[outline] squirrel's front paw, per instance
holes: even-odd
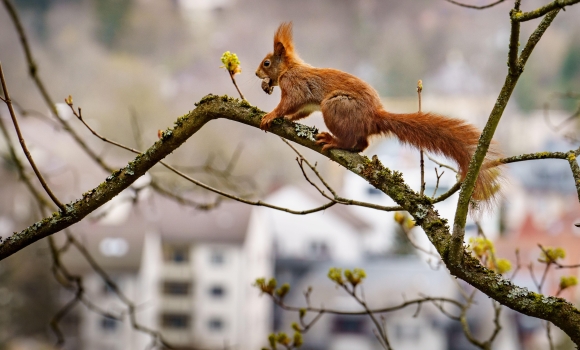
[[[275,115],[271,115],[270,112],[263,117],[261,121],[260,126],[261,129],[266,131],[269,130],[273,121],[276,117]]]

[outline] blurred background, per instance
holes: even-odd
[[[113,166],[122,167],[134,156],[104,144],[77,122],[63,100],[70,94],[88,123],[106,137],[143,150],[157,140],[157,130],[164,130],[208,93],[238,95],[219,59],[224,51],[237,53],[243,71],[235,80],[249,102],[267,112],[279,102],[279,88],[271,95],[264,94],[254,72],[263,57],[272,50],[272,37],[279,23],[293,20],[295,45],[301,57],[312,66],[336,68],[357,75],[372,85],[384,99],[385,108],[394,112],[409,112],[417,109],[416,81],[423,79],[423,110],[461,118],[483,128],[506,76],[510,1],[482,11],[463,8],[444,1],[348,0],[12,0],[19,13],[41,76],[59,111],[88,143]],[[313,301],[346,308],[355,307],[324,278],[330,266],[368,268],[368,300],[377,307],[402,301],[402,297],[430,292],[459,298],[459,292],[444,268],[432,271],[437,258],[417,251],[401,233],[428,251],[429,244],[417,228],[405,233],[389,213],[345,206],[308,216],[298,216],[226,202],[213,211],[202,212],[173,203],[153,192],[132,189],[100,212],[71,229],[133,300],[144,305],[140,315],[144,324],[163,331],[168,340],[185,348],[257,349],[265,345],[268,332],[289,329],[297,314],[280,312],[250,284],[257,278],[274,276],[293,287],[290,301],[305,304],[301,291],[310,285],[321,292]],[[532,54],[495,136],[505,155],[550,151],[567,151],[579,147],[578,114],[580,83],[580,6],[573,6],[560,13]],[[220,188],[294,209],[308,209],[325,203],[305,181],[291,149],[272,134],[224,120],[212,121],[167,159],[170,163],[190,168],[195,177]],[[567,264],[580,263],[580,230],[573,225],[580,220],[579,204],[567,162],[544,160],[507,166],[504,195],[497,208],[467,225],[469,235],[476,236],[478,224],[495,243],[499,255],[516,263],[515,250],[519,248],[522,266],[535,262],[540,253],[537,244],[567,247]],[[0,57],[13,100],[18,103],[24,135],[34,156],[62,201],[72,201],[108,176],[58,126],[31,79],[17,33],[5,7],[0,7]],[[41,241],[0,263],[0,349],[50,349],[55,339],[49,328],[50,319],[73,294],[59,287],[50,272],[48,243]],[[122,323],[89,312],[80,304],[62,322],[70,349],[145,349],[149,337],[131,329],[127,320]],[[388,324],[396,348],[471,349],[459,325],[432,308],[416,320],[406,313],[392,315]],[[39,215],[34,202],[21,183],[3,139],[0,191],[0,237],[29,226]],[[377,349],[370,321],[330,318],[305,336],[307,349]],[[335,189],[348,198],[389,205],[393,202],[359,179],[311,151],[300,149]],[[547,347],[542,323],[505,311],[499,349],[534,349]],[[403,172],[407,183],[419,189],[418,151],[400,147],[396,140],[376,138],[364,155],[378,155],[385,165]],[[79,255],[72,252],[65,259],[73,271],[85,278],[87,294],[106,309],[123,313],[123,306]],[[147,175],[165,183],[170,190],[204,202],[216,197],[160,168]],[[429,161],[426,166],[427,192],[442,193],[456,182],[453,172]],[[470,319],[475,334],[486,337],[494,325],[486,297]],[[225,168],[236,158],[230,187],[202,167]],[[543,287],[546,294],[556,294],[561,270],[557,270]],[[437,206],[444,217],[453,218],[456,196]],[[528,270],[516,275],[516,283],[535,289]],[[522,24],[522,45],[537,24],[538,20]],[[325,129],[319,112],[303,122]],[[522,9],[530,10],[546,3],[540,0],[526,0]],[[561,295],[576,303],[578,293],[572,288]],[[565,348],[567,339],[555,331],[555,343]],[[8,111],[1,105],[0,117],[8,124]],[[444,173],[436,190],[435,168]],[[486,1],[470,1],[474,5],[484,5]]]

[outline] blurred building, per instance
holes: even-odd
[[[270,209],[262,209],[265,227],[272,236],[274,240],[276,259],[291,259],[309,261],[341,261],[354,263],[362,260],[365,254],[364,237],[371,228],[368,222],[352,211],[351,207],[340,205],[335,205],[327,209],[306,215],[298,215]],[[317,208],[330,202],[312,187],[299,187],[289,185],[276,190],[266,198],[266,202],[286,208],[297,210],[308,210]]]
[[[182,206],[174,201],[155,195],[136,203],[124,219],[114,224],[104,224],[100,221],[84,221],[76,231],[97,263],[110,274],[121,291],[134,303],[136,320],[141,326],[160,331],[167,342],[179,348],[221,348],[233,346],[237,349],[257,349],[263,344],[271,327],[271,307],[267,299],[261,298],[251,283],[258,277],[272,274],[270,244],[262,237],[258,237],[259,229],[251,215],[251,207],[237,202],[222,203],[216,210],[202,212]],[[84,276],[86,297],[102,309],[115,315],[124,315],[123,323],[84,308],[79,312],[78,344],[84,349],[133,349],[146,348],[151,341],[151,336],[134,329],[127,314],[127,306],[76,251],[65,254],[65,262],[74,271]]]
[[[358,293],[371,309],[384,308],[399,305],[406,301],[425,296],[450,298],[460,300],[459,286],[443,267],[435,269],[416,256],[393,257],[361,262],[356,265],[366,271],[367,277],[358,289]],[[375,315],[380,322],[384,322],[389,340],[394,349],[434,349],[466,350],[477,349],[465,339],[460,323],[448,317],[432,304],[426,303],[418,310],[417,305],[408,306],[398,311]],[[377,350],[382,349],[374,334],[375,325],[367,315],[350,316],[326,313],[305,335],[305,344],[303,348],[307,350]],[[294,283],[289,294],[284,300],[287,305],[306,307],[307,303],[303,293],[311,286],[312,290],[309,297],[310,306],[349,312],[364,310],[354,299],[328,279],[327,274],[330,267],[350,268],[354,266],[338,262],[319,262],[312,265],[299,281]],[[468,315],[468,323],[474,336],[479,339],[485,339],[493,330],[493,310],[490,306],[488,298],[480,294]],[[498,349],[519,349],[511,313],[505,309],[500,321],[504,330],[502,331],[494,344]],[[289,332],[292,322],[298,322],[298,312],[280,312],[279,330]],[[450,304],[443,307],[450,315],[457,315],[458,309]],[[315,317],[317,313],[308,313],[306,317],[307,322]],[[280,283],[288,281],[281,279]]]

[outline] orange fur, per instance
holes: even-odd
[[[284,117],[289,120],[298,120],[306,117],[316,110],[321,110],[326,125],[331,133],[323,132],[317,135],[317,143],[323,145],[323,151],[335,148],[359,152],[368,147],[368,138],[373,135],[382,134],[394,134],[402,142],[423,150],[446,156],[457,162],[461,179],[465,178],[471,158],[476,148],[480,133],[478,129],[462,120],[454,119],[431,113],[416,113],[398,114],[387,112],[383,107],[378,94],[371,86],[353,75],[334,69],[313,67],[303,62],[298,56],[294,48],[291,23],[281,23],[274,37],[274,52],[267,55],[262,61],[256,72],[257,77],[268,80],[270,86],[279,86],[281,90],[281,100],[277,107],[262,119],[261,128],[267,131],[275,118]],[[492,146],[488,154],[477,179],[473,197],[476,201],[490,201],[497,191],[499,178],[498,171],[489,160],[500,155]]]

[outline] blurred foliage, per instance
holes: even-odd
[[[112,48],[115,44],[118,37],[122,32],[127,20],[129,12],[132,8],[133,0],[93,0],[95,8],[95,14],[99,21],[99,26],[97,34],[99,41],[107,47]]]
[[[45,12],[50,8],[51,4],[55,2],[55,0],[12,0],[19,9],[28,10],[34,10],[34,11],[43,13]]]
[[[562,64],[560,74],[561,83],[563,92],[580,92],[580,41],[577,36],[575,42],[570,46]],[[572,112],[578,109],[578,99],[560,99],[561,107],[571,112]]]
[[[57,310],[58,303],[56,282],[50,271],[50,257],[47,250],[46,241],[39,241],[13,256],[0,263],[0,315],[0,344],[6,344],[17,338],[28,338],[47,339],[48,331],[47,327]]]

